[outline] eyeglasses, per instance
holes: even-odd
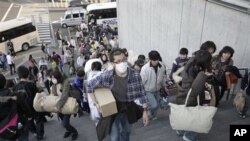
[[[116,61],[113,63],[118,64],[122,62],[127,62],[127,58],[122,58],[124,59]]]

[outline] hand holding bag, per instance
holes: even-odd
[[[191,131],[199,133],[208,133],[210,130],[212,126],[213,122],[213,118],[217,110],[217,108],[212,106],[200,106],[199,96],[197,97],[197,101],[198,105],[194,107],[187,107],[187,102],[189,97],[192,90],[191,88],[189,91],[184,105],[179,105],[171,103],[169,103],[170,109],[170,115],[169,115],[171,127],[175,130],[180,130]]]

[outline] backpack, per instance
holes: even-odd
[[[3,103],[7,103],[7,102],[11,103],[11,111],[7,114],[5,118],[3,118],[0,122],[0,138],[2,138],[8,140],[13,140],[17,139],[20,135],[20,128],[21,128],[18,118],[19,120],[19,117],[17,113],[17,101],[16,103],[17,97],[15,96],[3,96],[5,97],[0,97],[0,102]]]
[[[25,101],[27,102],[29,107],[30,107],[31,113],[34,114],[35,112],[34,108],[33,107],[33,98],[32,94],[33,95],[28,87],[26,86],[28,82],[22,82],[22,81],[16,85],[14,89],[14,92],[17,92],[20,98],[21,96],[24,102]]]

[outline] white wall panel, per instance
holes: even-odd
[[[250,16],[244,13],[240,12],[224,7],[212,3],[208,3],[207,8],[204,27],[203,36],[202,34],[203,41],[209,39],[213,40],[216,44],[218,49],[217,53],[226,45],[230,46],[235,49],[235,53],[233,58],[234,60],[236,65],[242,67],[248,65],[247,63],[242,60],[248,60],[250,61],[249,57],[247,56],[250,52],[246,53],[246,48],[250,47],[249,41],[250,25]]]
[[[134,50],[138,54],[143,54],[147,55],[149,51],[154,49],[159,51],[161,54],[164,62],[170,67],[174,59],[178,56],[178,52],[181,47],[187,47],[191,53],[199,48],[201,43],[208,40],[211,40],[215,42],[218,48],[217,54],[221,48],[226,45],[232,46],[236,52],[234,58],[235,64],[241,67],[245,66],[249,66],[250,58],[247,54],[250,54],[250,16],[244,13],[205,1],[206,0],[118,0],[118,23],[119,29],[120,47]]]

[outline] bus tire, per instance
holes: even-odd
[[[30,45],[28,43],[24,43],[22,46],[22,50],[26,51],[27,50],[29,49]]]
[[[67,24],[63,23],[65,24],[62,24],[63,29],[64,28],[67,28]]]

